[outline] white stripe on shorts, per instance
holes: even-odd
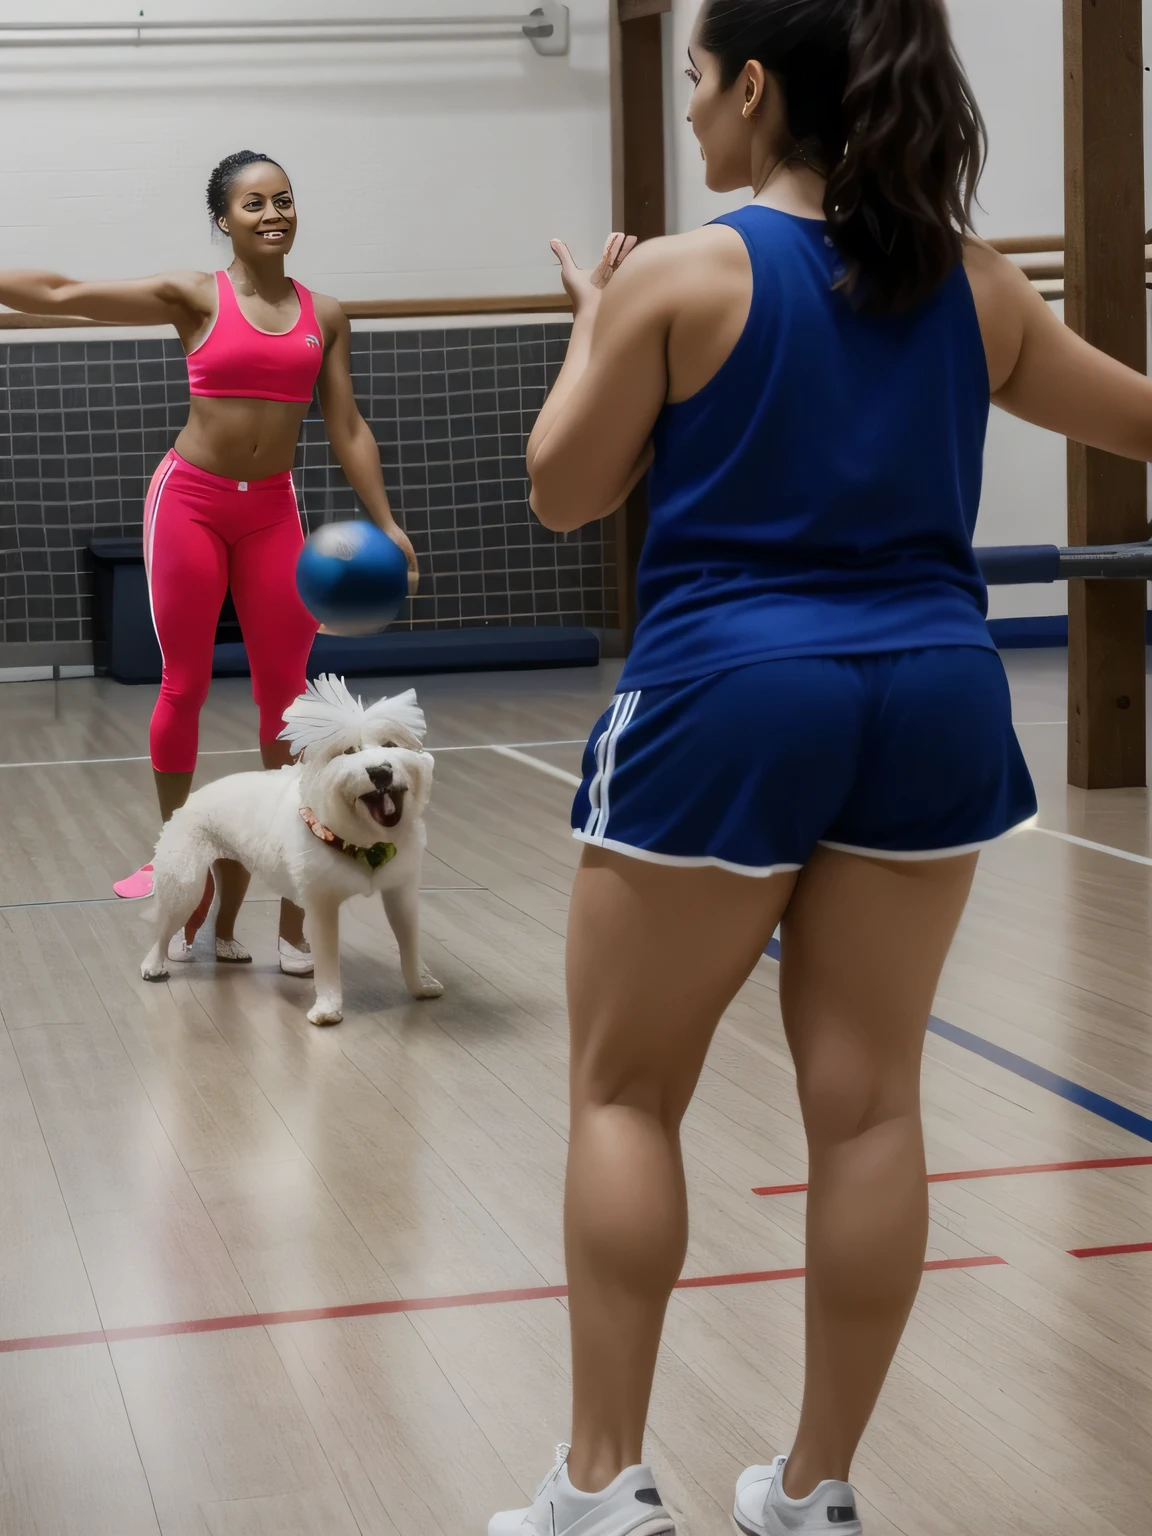
[[[595,753],[597,770],[589,787],[590,814],[584,830],[586,838],[595,843],[602,843],[606,834],[609,814],[609,794],[610,782],[615,769],[617,742],[630,721],[642,695],[638,692],[617,695],[607,729],[596,742]]]

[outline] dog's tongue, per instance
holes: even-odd
[[[393,794],[386,791],[375,791],[362,797],[362,801],[374,821],[379,825],[386,828],[398,824],[400,817],[399,804]]]

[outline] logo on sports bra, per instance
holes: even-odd
[[[311,347],[317,348],[321,347],[321,339],[310,333],[306,335],[306,344]]]

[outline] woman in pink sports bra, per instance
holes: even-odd
[[[234,259],[227,272],[171,272],[135,281],[86,283],[43,272],[0,272],[0,302],[18,311],[141,325],[172,324],[187,352],[192,402],[188,422],[152,479],[144,514],[144,551],[154,621],[163,656],[163,680],[150,728],[150,752],[162,818],[167,820],[189,795],[197,757],[199,715],[210,685],[215,631],[224,596],[230,587],[243,633],[260,720],[260,751],[267,768],[288,763],[288,747],[278,740],[284,708],[305,688],[306,661],[318,626],[296,595],[295,565],[304,537],[291,475],[299,434],[316,388],[333,452],[369,515],[407,554],[413,591],[418,573],[412,546],[391,515],[376,442],[355,403],[350,370],[350,324],[336,300],[311,293],[284,273],[298,224],[292,189],[284,169],[266,156],[244,150],[223,160],[210,177],[207,199],[214,225],[231,240]],[[217,959],[236,962],[251,959],[233,933],[248,878],[239,865],[217,865],[221,892],[216,927]],[[283,903],[280,928],[280,968],[292,974],[311,973],[299,908]],[[114,888],[128,898],[151,895],[150,864]],[[212,882],[185,933],[185,953],[209,908]]]

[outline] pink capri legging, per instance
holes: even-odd
[[[163,678],[149,733],[152,766],[160,772],[192,772],[197,762],[199,716],[211,683],[215,631],[225,595],[230,587],[249,659],[253,694],[260,712],[260,744],[273,743],[282,728],[284,709],[305,689],[307,660],[318,626],[301,601],[295,586],[295,567],[304,537],[290,471],[253,482],[236,482],[192,466],[173,450],[161,463],[152,479],[145,507],[144,548],[153,618],[163,657]]]

